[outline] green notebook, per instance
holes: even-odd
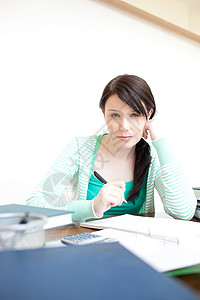
[[[200,273],[200,264],[195,265],[191,266],[178,269],[172,270],[164,273],[167,275],[172,276],[186,275],[189,274],[193,274]]]

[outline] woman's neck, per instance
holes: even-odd
[[[130,148],[124,146],[123,147],[121,143],[114,143],[112,139],[113,138],[108,135],[104,135],[101,142],[102,149],[104,153],[105,153],[107,157],[110,156],[110,158],[118,160],[129,160],[133,161],[135,157],[135,146],[134,146]]]

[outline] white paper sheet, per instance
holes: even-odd
[[[189,266],[200,263],[200,239],[195,241],[194,243],[188,243],[188,245],[181,246],[173,244],[167,244],[163,242],[149,237],[141,236],[137,236],[129,232],[122,231],[114,229],[106,229],[98,231],[98,234],[108,238],[114,238],[122,245],[130,251],[139,257],[158,271],[160,272],[164,272],[180,268]]]
[[[162,240],[166,243],[170,243],[182,245],[186,245],[191,242],[195,241],[195,240],[200,238],[200,223],[172,219],[158,218],[146,217],[136,216],[127,214],[125,215],[119,216],[97,220],[89,222],[86,222],[79,224],[83,227],[103,229],[108,228],[117,229],[122,230],[140,235],[147,236],[158,240]]]

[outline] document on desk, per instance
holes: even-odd
[[[198,244],[197,242],[182,246],[173,244],[164,243],[160,240],[140,235],[137,236],[133,233],[125,231],[114,229],[105,229],[98,231],[98,234],[103,236],[107,238],[111,238],[117,241],[128,250],[136,255],[155,269],[160,272],[165,272],[181,268],[186,267],[200,263],[200,239],[198,239]]]
[[[164,218],[157,218],[137,216],[127,214],[125,215],[113,217],[96,220],[89,222],[84,222],[80,223],[80,226],[90,228],[102,229],[109,228],[130,232],[134,234],[149,237],[158,240],[162,241],[166,244],[182,245],[186,245],[191,242],[195,242],[196,239],[200,239],[200,224],[197,222],[189,222],[187,221]]]

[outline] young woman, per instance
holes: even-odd
[[[38,186],[26,203],[30,205],[41,206],[49,208],[65,209],[74,211],[73,220],[78,221],[89,218],[127,214],[154,213],[154,186],[158,192],[166,213],[176,218],[188,220],[193,217],[196,206],[196,199],[192,190],[185,180],[179,164],[176,160],[166,138],[160,136],[155,118],[156,106],[151,90],[145,81],[137,76],[129,75],[121,75],[110,81],[105,88],[101,97],[100,104],[108,130],[106,134],[75,138],[64,150],[53,165],[43,181]],[[96,171],[106,180],[106,184],[100,181],[92,172]],[[151,145],[144,140],[148,138],[149,133],[152,141]]]

